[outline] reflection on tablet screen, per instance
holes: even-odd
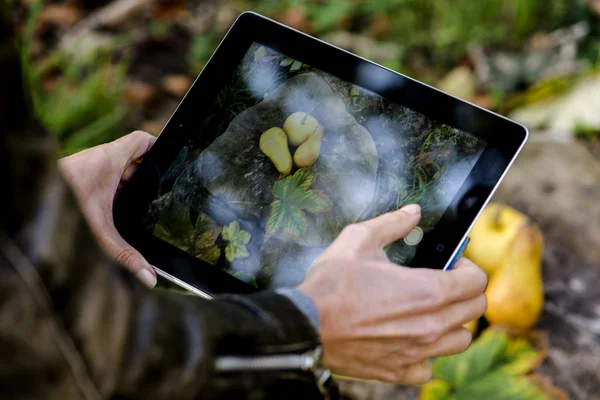
[[[401,240],[386,248],[389,258],[399,264],[410,263],[422,238],[435,226],[467,177],[486,146],[486,142],[473,135],[436,122],[417,112],[389,101],[374,93],[301,63],[262,45],[253,44],[232,79],[222,90],[211,109],[198,111],[197,126],[190,126],[189,141],[161,180],[160,193],[149,209],[146,227],[152,234],[206,262],[218,266],[237,278],[261,289],[295,285],[299,283],[314,260],[334,239],[346,225],[382,214],[412,203],[421,204],[423,217],[418,229],[406,240]]]

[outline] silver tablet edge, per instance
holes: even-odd
[[[162,270],[158,268],[154,267],[155,270],[158,275],[167,280],[194,294],[205,299],[211,300],[213,297],[207,293],[169,274]]]
[[[491,200],[493,196],[504,179],[506,175],[515,161],[518,156],[521,152],[529,137],[529,130],[525,126],[500,115],[498,116],[508,120],[519,125],[525,129],[526,134],[525,139],[503,173],[482,207],[479,211],[477,215],[474,219],[449,259],[449,260],[443,269],[445,271],[450,268],[458,251],[459,251],[463,243],[467,237],[483,211]]]

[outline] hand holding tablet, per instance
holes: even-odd
[[[385,248],[385,257],[397,265],[448,270],[464,245],[468,232],[527,139],[527,129],[507,119],[253,13],[243,14],[235,23],[170,120],[115,205],[115,222],[121,234],[164,276],[205,296],[221,293],[247,293],[259,290],[298,286],[311,266],[347,226],[374,219],[415,202],[423,208],[419,225]]]
[[[487,283],[486,273],[467,260],[462,258],[452,271],[414,269],[396,266],[389,261],[382,248],[408,234],[420,220],[419,207],[408,206],[408,208],[380,216],[375,219],[349,226],[317,260],[298,289],[311,296],[319,311],[321,323],[321,337],[324,347],[324,364],[339,375],[410,384],[423,384],[431,378],[431,368],[426,361],[430,358],[458,353],[466,350],[471,342],[471,333],[462,325],[479,317],[485,310],[487,303],[483,292]]]

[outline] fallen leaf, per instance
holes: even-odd
[[[555,45],[553,38],[548,33],[544,32],[535,32],[529,40],[528,46],[533,50],[540,50],[547,49]]]
[[[154,2],[154,17],[160,20],[166,21],[170,21],[175,20],[181,17],[187,13],[186,9],[186,5],[184,0],[160,0]]]
[[[130,80],[126,82],[125,88],[122,95],[124,100],[128,103],[134,105],[146,105],[156,99],[158,92],[156,88],[152,85],[148,83],[138,80]]]
[[[545,129],[571,136],[576,132],[578,126],[600,129],[600,95],[600,74],[582,80],[562,97],[528,105],[514,111],[510,117],[533,129]]]
[[[265,57],[267,52],[265,47],[264,46],[260,46],[256,51],[254,54],[254,61],[257,62],[261,60]]]
[[[469,100],[475,96],[476,88],[476,79],[475,75],[471,69],[465,66],[461,66],[452,70],[439,82],[437,86],[439,89],[462,99]]]
[[[302,9],[297,7],[293,7],[288,9],[276,18],[280,22],[288,26],[308,34],[312,33],[313,29],[311,24],[308,19],[306,12]]]
[[[188,76],[184,75],[167,75],[162,78],[161,82],[162,86],[166,92],[174,96],[179,97],[183,97],[186,93],[192,84],[192,80]]]
[[[303,64],[299,61],[294,61],[290,69],[291,72],[293,72],[297,71],[301,69]]]
[[[591,10],[598,16],[600,17],[600,0],[588,0],[588,5]]]
[[[60,76],[58,75],[50,75],[52,76],[45,77],[42,82],[43,88],[45,91],[50,92],[56,90],[60,82]]]
[[[161,131],[164,125],[162,122],[156,121],[145,121],[139,126],[141,130],[149,133],[154,136],[157,136]]]
[[[371,19],[368,31],[368,35],[372,38],[378,40],[382,40],[388,38],[390,34],[391,30],[391,21],[389,17],[385,14],[377,14]]]
[[[280,64],[281,67],[288,67],[293,64],[295,60],[291,58],[287,57],[288,58],[283,59]]]
[[[234,22],[237,18],[239,14],[236,10],[229,6],[222,6],[218,11],[216,15],[216,22],[218,27],[220,31],[224,31],[228,29]]]
[[[494,100],[491,95],[487,94],[481,94],[483,95],[478,95],[473,98],[472,101],[475,104],[481,107],[486,109],[490,109],[494,108],[494,104],[495,104]]]
[[[435,157],[435,153],[433,152],[428,152],[426,153],[422,153],[418,155],[418,161],[421,166],[425,166],[430,164],[434,161]]]
[[[227,260],[232,261],[239,259],[247,258],[249,255],[247,245],[251,238],[250,233],[240,228],[239,221],[233,221],[227,226],[223,227],[222,236],[225,241],[229,242],[225,250]]]
[[[432,365],[434,380],[422,387],[420,400],[458,400],[485,399],[538,400],[547,399],[545,391],[536,383],[529,379],[528,373],[538,365],[538,361],[541,356],[537,350],[523,338],[511,338],[507,333],[493,329],[488,329],[472,344],[468,350],[460,354],[436,359]]]
[[[39,16],[39,25],[52,24],[64,27],[70,27],[72,26],[81,19],[82,15],[80,11],[72,5],[62,4],[50,4],[42,9]]]

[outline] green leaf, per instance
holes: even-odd
[[[525,374],[532,371],[540,362],[540,354],[531,345],[526,339],[517,339],[516,340],[509,342],[504,353],[504,357],[507,363],[500,368],[509,375],[514,375]]]
[[[204,261],[214,266],[218,261],[221,255],[221,250],[215,243],[221,233],[221,228],[208,217],[203,214],[199,214],[195,227],[196,237],[194,249],[195,250],[194,255]]]
[[[216,265],[221,255],[221,250],[217,245],[208,247],[197,249],[197,257],[203,261],[207,263],[212,265]]]
[[[435,379],[423,387],[421,400],[541,400],[548,398],[536,385],[528,380],[526,376],[539,362],[541,355],[525,339],[511,339],[506,333],[488,329],[466,352],[458,355],[436,359],[432,366]]]
[[[307,169],[302,169],[297,171],[294,175],[286,177],[275,182],[273,189],[273,194],[277,199],[271,205],[271,214],[267,224],[267,233],[270,235],[274,234],[281,230],[291,235],[296,236],[305,233],[308,227],[308,220],[305,212],[319,213],[327,209],[329,205],[327,200],[317,194],[316,192],[309,190],[315,179],[314,173]]]
[[[322,32],[334,29],[339,20],[351,13],[356,6],[353,2],[345,1],[334,2],[323,2],[324,4],[310,9],[310,15],[312,24],[317,32]]]
[[[283,59],[280,64],[281,67],[288,67],[293,64],[295,60],[291,58],[287,57]]]
[[[303,64],[299,61],[294,61],[290,69],[291,72],[293,72],[297,71],[301,69]]]
[[[248,257],[249,255],[246,245],[250,241],[251,237],[250,233],[241,229],[239,224],[237,221],[233,221],[227,226],[223,228],[223,240],[227,241],[230,243],[226,246],[225,253],[227,260],[232,261],[236,259],[242,259]]]
[[[182,205],[170,204],[163,212],[155,226],[153,234],[159,238],[187,252],[194,245],[195,241],[195,230],[190,220],[189,208]]]
[[[196,241],[196,248],[204,248],[209,247],[214,245],[217,239],[221,233],[221,228],[206,216],[204,214],[200,214],[197,219],[195,229],[198,234]]]
[[[255,61],[259,61],[263,58],[265,57],[266,53],[267,52],[265,47],[264,46],[260,46],[256,51],[254,54],[254,59]]]
[[[426,384],[421,391],[420,400],[430,400],[447,399],[451,392],[451,386],[446,381],[439,379],[435,379]]]
[[[460,387],[465,383],[479,378],[484,375],[500,362],[508,341],[508,337],[504,335],[495,334],[490,331],[486,331],[479,340],[474,343],[469,350],[461,354],[451,357],[445,357],[437,359],[433,365],[433,369],[435,376],[442,378],[451,384],[456,387]]]
[[[477,399],[496,400],[546,400],[547,396],[539,390],[537,386],[530,382],[523,376],[515,377],[500,371],[484,376],[477,380],[460,389],[453,394],[453,399],[460,400],[473,400]]]
[[[235,241],[239,241],[246,245],[250,241],[251,235],[247,232],[241,229],[239,224],[237,221],[233,221],[227,226],[223,228],[223,239],[231,242]]]

